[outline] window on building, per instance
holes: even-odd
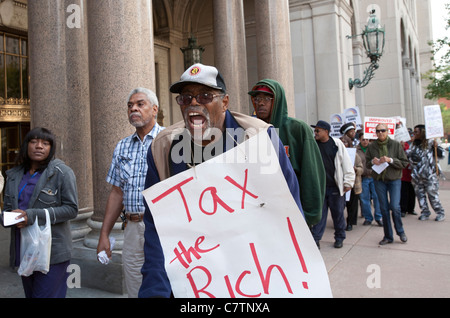
[[[29,99],[28,85],[28,47],[27,38],[2,32],[0,32],[0,97],[7,101],[9,98],[22,99]]]

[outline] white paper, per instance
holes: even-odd
[[[3,214],[3,222],[5,227],[8,226],[10,226],[21,222],[25,220],[24,219],[23,217],[19,219],[15,220],[17,219],[15,218],[21,214],[20,212],[10,212],[4,211]]]
[[[98,254],[98,260],[103,264],[107,266],[110,260],[107,255],[105,250],[104,250],[99,253]],[[114,247],[115,243],[115,237],[111,237],[109,238],[110,242],[110,250],[112,251]]]
[[[349,192],[348,190],[345,194],[345,197],[346,201],[350,201],[351,191],[350,189]]]
[[[372,166],[372,170],[376,172],[378,174],[380,174],[390,165],[386,162],[383,163],[379,165],[374,165]]]
[[[143,192],[152,213],[165,256],[166,268],[175,297],[245,297],[249,295],[263,297],[332,297],[331,289],[325,265],[303,217],[291,195],[278,162],[278,158],[265,130],[222,155],[211,159],[197,166],[158,183]],[[268,164],[276,164],[275,168],[267,169]]]

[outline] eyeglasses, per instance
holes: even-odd
[[[186,106],[191,104],[193,98],[195,98],[197,102],[204,105],[205,104],[211,103],[215,97],[224,96],[224,94],[215,95],[210,93],[206,93],[202,94],[199,94],[195,96],[189,95],[180,95],[176,97],[176,99],[177,103],[181,106]]]
[[[388,130],[384,129],[382,129],[378,130],[377,128],[376,133],[382,133],[380,132],[384,133]]]
[[[263,102],[266,103],[270,102],[273,98],[269,97],[253,97],[253,101],[255,101],[257,103]]]

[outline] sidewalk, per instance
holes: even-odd
[[[446,219],[441,222],[434,222],[434,211],[429,221],[419,221],[418,216],[408,215],[402,219],[408,239],[408,243],[401,243],[396,235],[394,243],[383,246],[377,245],[383,236],[383,229],[375,224],[370,226],[362,226],[363,219],[358,217],[358,224],[349,232],[342,248],[338,249],[334,248],[333,227],[329,216],[326,232],[321,243],[321,252],[327,268],[334,298],[404,297],[421,298],[450,297],[450,177],[441,182],[440,199],[446,211]],[[0,227],[0,298],[24,298],[20,277],[7,266],[7,255],[9,239],[5,248],[5,232],[10,232]],[[81,287],[77,289],[68,289],[67,298],[117,298],[126,296]],[[417,203],[415,212],[419,211]]]
[[[358,218],[358,225],[353,227],[352,231],[348,232],[343,248],[337,249],[333,247],[334,240],[333,235],[334,231],[330,217],[321,246],[321,252],[328,270],[331,287],[335,298],[381,297],[385,298],[406,297],[419,298],[450,297],[450,208],[450,177],[445,181],[441,181],[440,198],[446,212],[446,220],[439,222],[434,222],[434,211],[428,221],[419,221],[418,216],[408,215],[402,219],[408,242],[403,244],[396,235],[392,244],[379,246],[378,242],[383,238],[383,228],[376,225],[362,226],[364,218]],[[416,203],[416,212],[421,211]]]

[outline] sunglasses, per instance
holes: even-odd
[[[212,102],[215,97],[224,96],[224,94],[215,95],[210,93],[206,93],[202,94],[199,94],[195,96],[189,95],[180,95],[176,97],[176,99],[177,103],[181,106],[185,106],[190,105],[193,99],[194,98],[195,98],[197,102],[204,105],[204,104],[208,104]]]
[[[387,131],[386,129],[379,129],[381,130],[376,130],[376,133],[383,133]]]

